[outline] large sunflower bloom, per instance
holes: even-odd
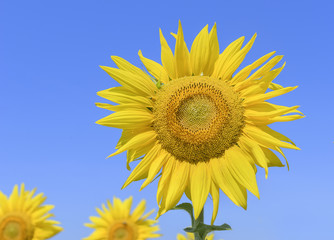
[[[132,201],[132,196],[123,202],[119,198],[114,198],[112,206],[111,202],[108,199],[107,203],[107,207],[103,204],[101,209],[96,209],[100,216],[101,217],[89,217],[92,223],[84,224],[88,227],[95,229],[95,231],[88,237],[83,240],[143,240],[151,238],[156,238],[160,236],[160,234],[154,233],[159,230],[159,226],[153,224],[157,222],[156,220],[146,219],[153,213],[154,209],[148,213],[144,215],[143,214],[146,208],[146,201],[144,200],[141,201],[132,213],[130,213],[131,209]]]
[[[54,215],[48,212],[55,207],[52,205],[42,205],[46,198],[42,193],[35,196],[36,188],[32,191],[26,191],[23,183],[20,190],[16,184],[14,188],[12,194],[8,197],[0,191],[0,240],[42,240],[51,238],[63,229],[55,224],[59,224],[59,222],[48,219]]]
[[[162,65],[144,57],[139,50],[139,57],[152,77],[118,56],[111,56],[118,68],[102,67],[109,75],[122,85],[98,92],[98,95],[119,104],[115,105],[98,103],[97,106],[116,112],[96,122],[101,125],[123,129],[123,133],[116,147],[117,151],[109,156],[112,156],[127,151],[127,164],[144,155],[145,156],[131,173],[124,185],[146,178],[141,188],[147,186],[162,169],[157,192],[157,201],[159,205],[159,214],[163,214],[178,203],[184,192],[193,203],[195,218],[198,217],[210,192],[214,205],[212,221],[217,217],[220,189],[238,206],[247,207],[247,189],[259,198],[255,175],[257,166],[264,168],[267,176],[269,166],[284,166],[272,150],[279,152],[284,156],[281,148],[299,149],[290,139],[268,127],[270,123],[290,121],[302,118],[297,106],[289,107],[272,104],[265,100],[293,91],[296,87],[284,87],[272,82],[281,71],[285,64],[279,68],[272,69],[283,57],[277,56],[266,62],[275,52],[271,52],[234,74],[253,45],[256,35],[243,47],[244,36],[232,42],[220,55],[216,29],[216,24],[208,33],[208,26],[204,27],[195,39],[189,52],[184,41],[182,26],[179,22],[178,34],[173,34],[176,39],[174,55],[160,30],[161,54]]]

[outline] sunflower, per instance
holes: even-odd
[[[273,69],[283,56],[270,57],[276,52],[269,53],[235,73],[255,41],[256,34],[243,46],[244,37],[234,40],[220,55],[216,28],[215,24],[209,33],[208,26],[204,27],[196,37],[189,52],[184,39],[181,23],[180,22],[177,34],[172,34],[176,40],[174,55],[160,30],[161,54],[162,65],[145,57],[139,52],[139,56],[149,74],[134,66],[122,58],[115,56],[111,57],[119,68],[101,66],[105,71],[122,86],[115,87],[98,92],[98,95],[119,104],[113,105],[97,102],[97,106],[115,112],[96,122],[101,125],[123,129],[122,135],[116,147],[117,151],[108,157],[127,151],[127,167],[134,160],[141,159],[126,181],[123,187],[134,181],[144,179],[141,189],[154,180],[161,170],[157,193],[157,199],[160,215],[174,207],[185,193],[192,202],[196,219],[199,215],[210,193],[214,206],[212,217],[212,223],[217,215],[220,193],[220,189],[237,205],[247,209],[247,189],[259,198],[259,193],[255,176],[258,166],[264,168],[267,176],[269,167],[280,167],[284,166],[272,150],[276,151],[283,155],[282,148],[299,149],[290,139],[267,126],[272,123],[296,120],[303,117],[297,106],[288,107],[270,103],[265,100],[288,93],[298,87],[284,87],[272,82],[282,70],[285,64],[278,68]]]
[[[186,233],[186,236],[182,235],[183,234],[178,234],[177,236],[177,240],[195,240],[195,238],[193,233]],[[205,239],[206,240],[213,240],[214,238],[214,234],[209,234],[211,235],[207,235]]]
[[[34,196],[36,189],[27,192],[23,183],[19,191],[18,185],[15,185],[11,195],[8,197],[0,191],[0,240],[42,240],[51,238],[63,229],[55,224],[59,224],[59,222],[48,219],[54,215],[48,212],[55,207],[52,205],[42,205],[46,198],[42,193]]]
[[[154,233],[159,230],[159,226],[153,224],[157,222],[156,220],[146,219],[155,211],[153,210],[143,216],[146,206],[146,201],[144,200],[141,201],[132,213],[130,213],[131,209],[132,201],[132,196],[123,202],[120,199],[116,198],[113,199],[113,206],[109,200],[107,202],[107,207],[103,204],[101,209],[96,209],[100,217],[90,217],[91,223],[85,224],[85,226],[95,229],[95,231],[88,237],[84,240],[142,240],[150,238],[156,238],[160,236],[160,234]]]

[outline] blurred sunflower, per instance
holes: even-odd
[[[177,236],[177,240],[195,240],[195,238],[193,233],[186,233],[186,236],[182,235],[183,234],[178,234]],[[213,240],[214,238],[214,234],[209,234],[211,235],[207,235],[205,239],[206,240]]]
[[[48,212],[55,207],[52,205],[42,205],[46,198],[42,193],[34,196],[36,189],[27,192],[23,183],[20,190],[18,189],[18,185],[15,185],[11,195],[8,197],[0,191],[0,240],[42,240],[51,238],[62,230],[62,227],[56,226],[59,222],[48,219],[54,215]]]
[[[139,50],[139,56],[151,76],[118,56],[111,57],[119,68],[101,66],[109,75],[122,85],[98,92],[99,95],[120,105],[97,103],[98,107],[104,108],[116,112],[96,122],[101,125],[123,129],[122,135],[116,147],[117,151],[108,157],[127,151],[127,161],[129,169],[129,163],[145,155],[129,176],[123,187],[134,181],[146,179],[141,188],[147,186],[162,169],[157,192],[157,201],[159,205],[159,215],[174,207],[178,203],[184,192],[193,203],[195,218],[198,217],[210,192],[214,205],[212,223],[217,215],[220,189],[238,206],[247,207],[247,189],[259,198],[259,194],[255,176],[256,165],[265,168],[267,178],[268,167],[277,166],[284,166],[272,150],[276,150],[284,156],[281,148],[299,149],[289,138],[271,129],[266,125],[276,122],[292,121],[303,117],[297,106],[287,107],[269,103],[265,100],[293,91],[296,87],[284,87],[272,82],[282,70],[285,64],[279,68],[272,69],[283,57],[277,56],[266,62],[275,52],[269,53],[234,74],[253,45],[256,35],[243,47],[244,36],[233,42],[220,54],[215,24],[209,33],[208,26],[204,27],[196,37],[189,52],[185,43],[181,23],[179,23],[178,34],[173,34],[176,39],[174,55],[160,30],[161,56],[162,65],[144,57]]]
[[[85,226],[95,229],[95,231],[88,237],[83,240],[144,240],[150,238],[155,238],[160,237],[160,234],[154,233],[159,230],[159,226],[153,224],[157,223],[157,220],[146,219],[155,211],[153,210],[148,213],[144,215],[143,214],[146,208],[146,201],[144,200],[141,201],[132,213],[130,213],[131,209],[132,201],[132,196],[123,202],[120,199],[116,198],[113,199],[113,206],[109,200],[107,202],[107,207],[103,204],[101,209],[96,209],[100,217],[90,217],[91,223],[85,224]]]

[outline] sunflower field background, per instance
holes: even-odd
[[[35,187],[47,196],[46,204],[56,205],[52,212],[64,230],[51,239],[58,240],[83,239],[93,231],[83,225],[96,213],[95,208],[115,196],[123,201],[133,195],[134,207],[144,198],[148,209],[158,210],[156,199],[157,180],[139,192],[141,182],[133,183],[123,190],[121,188],[130,173],[126,168],[126,152],[105,160],[113,151],[121,134],[121,129],[103,127],[94,123],[110,113],[95,106],[95,102],[103,101],[95,92],[120,85],[108,76],[99,66],[117,66],[110,60],[110,55],[120,56],[139,68],[144,69],[137,53],[141,50],[144,56],[161,63],[160,54],[159,27],[173,50],[175,41],[170,32],[176,33],[179,19],[182,23],[185,41],[190,49],[192,42],[201,29],[209,23],[209,30],[216,22],[220,51],[237,38],[245,36],[247,43],[256,32],[257,39],[239,69],[246,66],[271,51],[276,51],[276,55],[284,55],[285,67],[274,82],[286,86],[299,86],[295,91],[273,99],[269,102],[287,106],[299,105],[306,117],[298,121],[271,124],[272,128],[292,139],[301,150],[284,150],[290,165],[290,172],[285,168],[270,168],[267,180],[263,169],[259,169],[256,177],[261,200],[248,193],[248,211],[233,204],[225,195],[221,195],[216,223],[229,223],[233,231],[215,232],[215,239],[235,240],[240,239],[272,240],[315,239],[334,239],[331,201],[334,197],[333,177],[334,161],[333,91],[334,83],[332,74],[334,49],[332,24],[334,20],[332,13],[334,5],[331,1],[205,1],[77,1],[40,1],[0,1],[0,10],[0,191],[9,195],[15,184],[25,183],[25,188],[31,190]],[[190,223],[188,215],[181,211],[170,211],[159,218],[161,239],[175,239]],[[212,200],[206,202],[205,222],[210,222],[212,210]],[[188,201],[184,196],[181,201]]]

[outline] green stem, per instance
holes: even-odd
[[[194,225],[192,226],[193,228],[199,224],[200,223],[204,223],[204,206],[200,214],[196,220],[195,221]],[[207,236],[202,236],[205,234],[201,232],[196,232],[194,233],[195,237],[195,240],[205,240],[205,237]]]

